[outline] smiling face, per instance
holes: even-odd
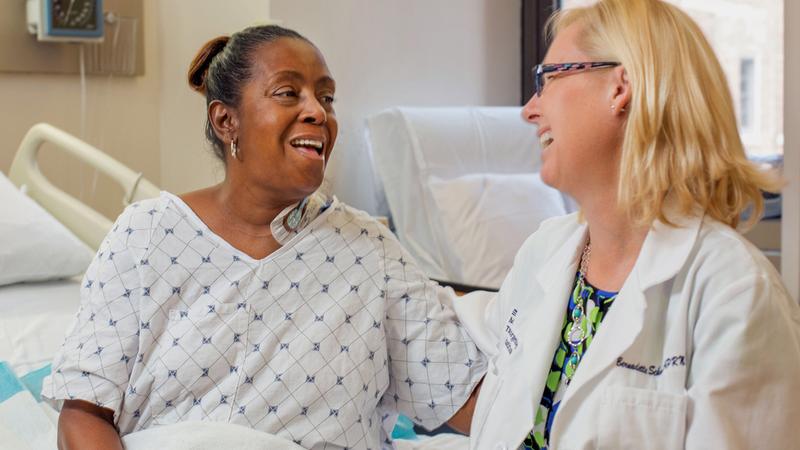
[[[234,161],[228,152],[227,175],[236,183],[244,183],[252,187],[274,192],[276,196],[292,203],[314,192],[322,184],[325,162],[329,159],[337,134],[338,128],[333,106],[335,83],[320,52],[314,46],[303,40],[292,38],[281,38],[259,46],[251,56],[251,78],[242,86],[240,105],[230,110],[230,132],[226,143],[236,138],[240,156]]]
[[[580,203],[583,198],[602,187],[610,186],[616,189],[624,120],[619,111],[627,104],[627,98],[620,97],[624,71],[621,67],[561,73],[550,73],[546,75],[545,87],[539,98],[535,94],[524,107],[522,113],[525,120],[538,125],[542,152],[541,178],[547,184],[572,195]],[[574,23],[561,30],[556,36],[543,62],[549,64],[596,61],[578,47],[582,29],[580,23]]]

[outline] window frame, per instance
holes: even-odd
[[[545,34],[545,24],[550,15],[561,6],[560,0],[521,0],[521,17],[522,21],[521,28],[521,95],[520,104],[524,106],[534,93],[534,82],[531,71],[534,66],[542,61],[546,53],[549,43]]]

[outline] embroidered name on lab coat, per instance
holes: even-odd
[[[682,355],[675,356],[666,358],[663,364],[658,366],[654,365],[646,366],[639,364],[627,362],[621,357],[617,357],[616,366],[636,371],[646,375],[655,376],[659,376],[667,369],[671,367],[685,366],[685,356]]]
[[[507,322],[505,329],[506,335],[505,342],[505,347],[509,355],[518,347],[519,343],[518,339],[514,331],[512,326],[517,318],[518,311],[515,307],[512,312]]]

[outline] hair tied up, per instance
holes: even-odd
[[[206,94],[206,77],[211,63],[216,55],[223,51],[230,38],[229,36],[219,36],[207,42],[199,51],[190,65],[188,73],[188,81],[191,89],[204,95]]]

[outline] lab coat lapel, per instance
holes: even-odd
[[[642,331],[646,303],[642,288],[639,282],[638,275],[633,271],[621,290],[592,341],[591,346],[584,356],[573,378],[562,402],[560,412],[564,409],[568,403],[570,397],[574,397],[585,385],[591,387],[590,380],[597,375],[615,363],[616,359],[628,349]]]
[[[526,293],[513,301],[513,307],[518,310],[518,320],[510,325],[514,334],[520,338],[520,345],[507,355],[507,361],[499,369],[502,385],[482,429],[492,431],[486,434],[478,431],[471,448],[479,449],[493,448],[497,442],[520,443],[531,430],[558,341],[568,299],[585,235],[585,225],[576,230],[556,237],[550,241],[551,247],[536,248],[538,258],[547,262],[530,278],[521,279],[511,290]],[[505,353],[507,349],[501,344],[499,351]],[[514,269],[525,271],[525,267],[521,266]]]
[[[534,385],[534,390],[540,393],[544,386],[548,371],[539,371],[540,367],[550,367],[560,337],[561,327],[566,311],[568,300],[576,274],[579,259],[586,237],[586,226],[581,226],[578,230],[569,235],[554,253],[547,265],[536,274],[536,279],[541,291],[528,293],[531,298],[527,303],[535,305],[525,323],[525,357],[539,373],[533,374],[538,380]]]
[[[629,348],[642,330],[645,306],[645,300],[635,276],[632,276],[624,285],[598,330],[589,349],[585,354],[563,398],[551,429],[550,448],[560,448],[561,444],[560,440],[564,433],[563,429],[581,406],[581,402],[587,397],[589,390],[597,389],[598,385],[591,381],[614,364],[617,358]]]
[[[647,299],[646,294],[648,289],[674,277],[685,263],[695,243],[702,220],[702,214],[688,218],[669,218],[679,227],[670,227],[657,220],[648,234],[632,271],[619,293],[593,340],[572,380],[559,409],[559,416],[568,416],[571,408],[579,406],[571,400],[583,398],[581,390],[596,388],[596,384],[591,382],[597,376],[614,365],[619,357],[633,344],[643,329],[645,314],[649,301],[655,301],[659,299]],[[558,415],[553,427],[552,436],[560,436]],[[557,440],[550,442],[555,445]]]
[[[512,430],[519,428],[529,433],[541,397],[558,342],[569,296],[577,269],[578,262],[586,237],[586,228],[582,225],[578,230],[569,235],[561,242],[554,240],[558,246],[547,264],[535,275],[539,289],[530,290],[522,306],[531,305],[530,311],[525,315],[525,320],[520,324],[524,337],[520,350],[511,364],[512,372],[529,378],[530,383],[517,383],[528,387],[529,391],[519,395],[525,395],[524,399],[526,403],[525,414],[519,414],[520,427],[512,426]],[[523,398],[519,398],[514,401],[519,402]]]

